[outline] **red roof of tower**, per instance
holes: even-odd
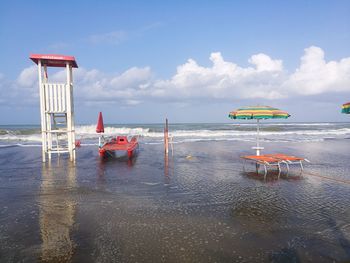
[[[77,62],[73,56],[69,56],[54,54],[32,54],[31,53],[30,58],[34,63],[38,64],[38,60],[42,60],[42,63],[48,65],[46,66],[55,67],[66,67],[66,62],[69,62],[74,68],[78,68]]]

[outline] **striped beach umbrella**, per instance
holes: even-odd
[[[342,109],[342,113],[349,114],[350,114],[350,102],[343,104]]]
[[[256,155],[260,155],[260,150],[263,149],[259,144],[259,132],[260,134],[259,121],[262,119],[274,119],[281,118],[285,119],[289,117],[291,115],[284,111],[268,106],[250,106],[248,107],[243,107],[229,113],[229,118],[234,119],[256,119],[257,121],[257,146],[252,148],[256,149]]]

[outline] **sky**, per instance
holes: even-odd
[[[40,124],[39,93],[37,67],[29,58],[29,54],[58,54],[75,56],[79,67],[73,71],[75,120],[76,124],[92,124],[96,122],[98,112],[103,111],[105,123],[162,123],[167,116],[170,122],[231,122],[227,113],[243,106],[260,105],[269,105],[288,111],[291,115],[287,122],[320,122],[349,121],[350,116],[340,113],[342,104],[350,100],[350,1],[334,0],[283,1],[275,0],[257,1],[206,0],[179,1],[88,1],[27,1],[5,0],[0,3],[0,125],[23,124]],[[63,82],[65,74],[60,68],[49,68],[49,82]]]

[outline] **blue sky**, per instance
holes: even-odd
[[[80,68],[74,71],[74,87],[76,123],[95,123],[98,111],[103,111],[106,123],[135,123],[162,122],[166,116],[173,122],[228,122],[227,113],[241,106],[260,104],[275,106],[288,111],[292,116],[288,121],[348,121],[349,116],[340,114],[340,105],[350,100],[350,1],[196,1],[0,1],[0,93],[0,124],[40,124],[37,76],[36,68],[28,58],[30,53],[74,55]],[[51,70],[48,77],[53,81],[60,81],[63,73],[58,70]]]

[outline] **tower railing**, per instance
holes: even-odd
[[[45,111],[48,113],[66,113],[67,109],[67,97],[66,95],[69,91],[69,85],[60,83],[45,83],[41,85],[44,90],[45,96]]]

